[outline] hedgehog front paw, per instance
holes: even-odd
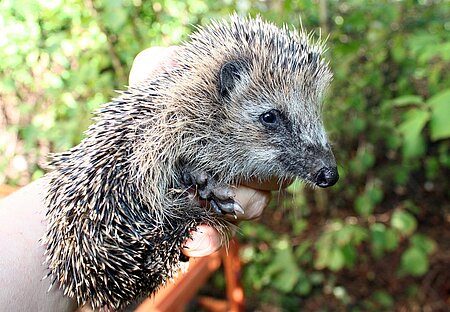
[[[227,214],[227,213],[231,214],[236,215],[236,213],[244,214],[244,209],[233,199],[236,195],[232,187],[224,184],[217,184],[212,190],[212,195],[210,201],[211,206],[215,212],[223,214]]]
[[[234,200],[235,194],[233,187],[222,183],[217,183],[211,175],[205,172],[193,171],[185,171],[183,174],[183,179],[185,184],[192,187],[195,187],[198,195],[201,199],[209,201],[212,209],[219,214],[231,214],[236,215],[236,213],[244,214],[243,208]]]

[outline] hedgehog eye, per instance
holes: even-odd
[[[277,128],[279,124],[280,111],[274,109],[260,115],[260,120],[262,124],[268,128],[273,129]]]

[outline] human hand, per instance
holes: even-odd
[[[236,213],[237,220],[251,220],[259,217],[269,202],[271,197],[270,191],[283,188],[290,184],[290,180],[280,185],[276,178],[261,183],[257,181],[250,181],[244,185],[237,186],[235,190],[236,195],[235,199],[245,211],[245,214]],[[173,60],[174,56],[178,47],[153,47],[145,50],[138,54],[133,63],[129,78],[129,85],[132,86],[161,72],[176,66],[176,64]],[[192,237],[185,242],[185,247],[182,251],[187,257],[199,257],[206,256],[213,253],[221,247],[221,242],[219,234],[214,228],[206,225],[199,225],[196,231],[191,233]]]

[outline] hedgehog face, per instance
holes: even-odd
[[[191,42],[183,47],[183,51],[178,60],[181,68],[190,68],[192,72],[181,85],[178,97],[183,99],[185,94],[193,95],[195,103],[208,103],[212,105],[191,105],[202,109],[195,118],[200,126],[206,113],[211,125],[199,129],[196,134],[200,133],[206,143],[188,159],[194,158],[200,168],[207,168],[226,179],[239,180],[257,177],[263,179],[273,176],[284,178],[299,177],[310,183],[324,187],[333,185],[338,179],[335,160],[328,143],[320,115],[322,95],[332,77],[327,63],[322,58],[325,47],[322,41],[313,41],[311,35],[284,27],[280,28],[259,18],[251,19],[241,18],[235,15],[231,17],[231,23],[214,23],[191,36]]]
[[[272,161],[278,165],[279,171],[278,175],[283,176],[290,175],[295,176],[320,187],[328,187],[334,185],[338,179],[338,174],[335,159],[330,147],[327,141],[324,129],[321,123],[315,125],[311,127],[310,122],[301,122],[295,121],[289,118],[289,113],[273,108],[259,115],[260,130],[267,143],[266,149],[271,149],[275,156]]]
[[[249,168],[253,174],[259,175],[256,168],[264,168],[265,174],[269,173],[280,178],[291,177],[298,177],[308,182],[321,187],[333,186],[339,178],[334,156],[331,150],[321,119],[319,107],[320,96],[316,96],[312,93],[305,95],[298,91],[305,80],[291,81],[282,81],[283,77],[271,77],[270,85],[256,80],[249,69],[251,67],[242,60],[226,62],[220,69],[218,88],[229,119],[238,121],[234,128],[229,130],[230,136],[233,140],[240,140],[248,155],[245,168]],[[278,83],[284,89],[275,87]],[[321,95],[322,89],[315,93]],[[238,136],[232,133],[238,131]]]

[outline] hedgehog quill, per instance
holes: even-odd
[[[95,122],[86,132],[86,138],[78,145],[66,152],[52,156],[46,200],[48,228],[43,239],[46,249],[46,260],[53,283],[61,287],[65,294],[76,299],[80,305],[89,302],[93,307],[108,310],[122,309],[136,298],[153,294],[163,284],[176,275],[182,261],[181,246],[198,224],[206,224],[215,227],[226,241],[231,232],[224,216],[243,210],[234,199],[233,185],[245,180],[277,177],[281,180],[299,178],[309,184],[324,187],[332,186],[338,179],[337,167],[321,118],[322,97],[332,77],[328,64],[323,58],[324,45],[320,40],[314,41],[306,33],[278,27],[259,18],[244,18],[233,15],[229,21],[214,22],[205,28],[199,28],[179,50],[174,60],[176,65],[155,77],[127,89],[97,111]],[[195,188],[200,198],[207,200],[210,208],[203,207],[186,194],[188,188]]]

